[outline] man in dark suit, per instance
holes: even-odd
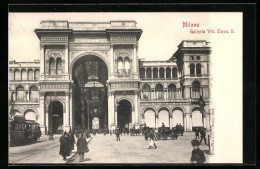
[[[206,132],[205,132],[204,128],[202,128],[200,134],[201,136],[200,145],[202,141],[204,138],[205,144],[206,145],[207,145],[206,141],[206,137],[204,136],[206,136]]]
[[[79,137],[77,141],[77,151],[79,154],[79,162],[83,161],[84,159],[84,153],[89,151],[88,148],[87,143],[85,138],[83,138],[81,133],[80,132]]]
[[[68,135],[65,131],[64,133],[60,138],[60,149],[59,154],[62,155],[64,161],[66,160],[66,156],[70,154],[69,144],[69,140]]]
[[[199,139],[199,132],[198,128],[196,128],[195,133],[196,139]]]

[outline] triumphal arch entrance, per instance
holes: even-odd
[[[38,117],[38,121],[41,125],[41,130],[46,133],[53,132],[58,132],[58,130],[67,131],[78,128],[83,129],[97,130],[104,129],[115,129],[116,126],[127,128],[140,125],[141,115],[139,112],[139,88],[138,51],[138,42],[143,30],[137,28],[135,21],[86,22],[50,21],[42,21],[40,27],[34,30],[40,41],[40,49],[41,53],[40,64],[40,77],[39,81],[40,91],[40,112]]]

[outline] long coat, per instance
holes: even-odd
[[[79,137],[77,141],[77,151],[78,153],[85,152],[86,152],[87,148],[87,144],[86,139],[82,138],[84,137]]]
[[[69,138],[69,145],[70,151],[74,150],[74,146],[75,140],[74,135],[75,134],[71,133],[68,138]]]
[[[69,150],[69,140],[67,136],[66,138],[63,134],[60,138],[60,149],[59,154],[62,155],[68,155],[70,153]]]

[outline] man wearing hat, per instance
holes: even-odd
[[[116,133],[117,141],[120,141],[120,132],[118,127],[115,132]]]
[[[82,133],[79,133],[79,137],[77,141],[77,151],[79,154],[79,162],[83,161],[84,159],[84,155],[85,151],[87,153],[89,150],[87,144],[86,139],[82,137]]]
[[[69,147],[69,139],[68,132],[67,134],[65,130],[64,134],[60,137],[60,149],[59,154],[62,155],[64,162],[66,159],[66,155],[67,157],[70,153],[69,150],[70,152]]]
[[[190,159],[191,164],[192,163],[196,163],[194,162],[198,163],[202,163],[206,161],[204,153],[200,148],[199,150],[199,145],[200,145],[199,141],[195,139],[194,138],[191,142],[192,145],[194,149],[192,151],[192,155]]]

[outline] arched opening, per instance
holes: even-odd
[[[151,90],[150,92],[150,86],[148,84],[144,84],[142,88],[143,98],[141,99],[150,99],[150,94]]]
[[[147,68],[146,71],[146,78],[151,78],[151,68]]]
[[[156,95],[156,99],[163,99],[164,92],[163,91],[163,86],[161,84],[157,84],[155,88]]]
[[[28,72],[28,80],[34,80],[34,73],[32,69],[29,69]]]
[[[200,82],[196,81],[195,80],[192,84],[192,98],[200,98]]]
[[[124,60],[124,65],[126,74],[130,74],[130,62],[128,57],[127,56]]]
[[[16,101],[23,102],[26,100],[25,95],[24,87],[22,86],[18,86],[16,89]]]
[[[197,76],[201,76],[201,65],[202,64],[198,63],[196,65],[196,72]]]
[[[144,113],[144,121],[147,127],[154,128],[156,127],[156,122],[155,113],[154,109],[150,108],[147,108]]]
[[[14,80],[14,73],[12,69],[9,69],[9,80]]]
[[[56,61],[56,73],[57,75],[61,75],[62,73],[62,62],[61,58],[57,58]]]
[[[19,115],[17,116],[22,116],[21,112],[18,110],[15,109],[11,111],[10,114],[11,118],[14,118],[12,117]]]
[[[157,127],[161,127],[162,125],[163,122],[165,126],[165,127],[169,127],[170,126],[169,113],[168,109],[164,108],[161,108],[159,111],[158,116],[158,120]]]
[[[145,70],[146,69],[142,68],[140,70],[140,78],[143,79],[145,78]]]
[[[177,78],[177,68],[175,66],[172,70],[172,76],[173,78]]]
[[[24,114],[25,118],[25,120],[37,121],[36,120],[36,114],[34,110],[30,109],[26,110]]]
[[[48,129],[49,133],[57,134],[61,134],[64,129],[63,122],[63,106],[61,102],[59,101],[52,101],[49,105],[49,109],[48,115],[49,119],[48,120],[49,124]]]
[[[124,70],[123,60],[120,56],[120,58],[118,58],[117,62],[117,66],[118,72],[119,74],[123,74]]]
[[[73,128],[80,129],[84,129],[94,130],[98,129],[96,128],[103,129],[108,127],[108,104],[107,93],[106,82],[108,78],[108,70],[107,66],[103,60],[96,56],[92,55],[88,55],[80,58],[75,62],[72,68],[72,75],[74,83],[74,87],[72,92],[74,105],[73,108],[74,125]],[[96,125],[99,124],[99,126]]]
[[[175,108],[172,113],[172,122],[171,123],[174,128],[177,124],[179,125],[180,123],[183,127],[184,122],[183,124],[184,117],[183,116],[183,112],[181,108]]]
[[[40,71],[41,70],[37,69],[35,71],[35,80],[38,80],[40,75]]]
[[[25,69],[24,69],[21,71],[22,75],[22,79],[20,80],[27,80],[27,73]]]
[[[16,69],[14,72],[15,78],[14,76],[15,79],[13,80],[21,80],[21,74],[20,70]]]
[[[49,60],[49,74],[51,75],[55,75],[56,71],[55,60],[52,56]]]
[[[31,102],[38,102],[39,98],[39,94],[37,86],[33,85],[34,86],[30,87],[29,98]]]
[[[153,70],[153,78],[156,79],[158,78],[158,70],[159,69],[155,68]]]
[[[194,76],[195,74],[195,65],[194,64],[190,64],[190,76]]]
[[[203,127],[203,122],[202,119],[203,121],[202,114],[202,113],[200,109],[198,108],[194,108],[192,112],[192,126],[193,128],[196,127]],[[195,130],[191,130],[193,131]]]
[[[118,103],[117,110],[117,126],[121,128],[128,128],[129,130],[129,127],[132,122],[131,113],[132,115],[132,108],[131,103],[127,100],[122,100]]]
[[[171,83],[168,87],[168,99],[172,99],[177,98],[176,85],[172,84]]]
[[[160,68],[159,70],[159,74],[161,79],[164,78],[164,68]]]
[[[170,68],[166,68],[166,78],[171,78],[171,69]]]

